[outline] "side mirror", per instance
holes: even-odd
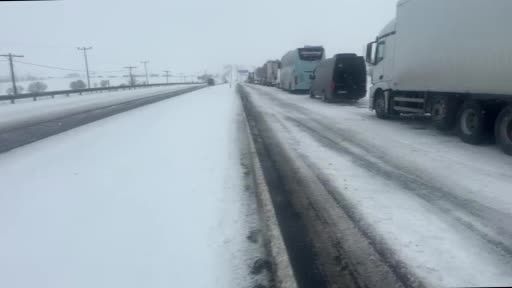
[[[315,80],[316,78],[315,74],[310,74],[309,77],[311,80]]]
[[[374,48],[376,45],[376,41],[375,41],[367,44],[366,53],[366,62],[371,65],[375,65],[374,53],[375,49]]]

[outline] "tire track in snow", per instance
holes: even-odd
[[[313,267],[317,266],[325,276],[328,282],[322,286],[304,286],[304,279],[300,269],[307,268],[302,261],[297,261],[296,247],[298,238],[290,236],[286,223],[281,223],[288,249],[292,249],[290,256],[301,287],[377,287],[381,285],[397,287],[423,287],[423,285],[409,269],[399,259],[388,257],[391,253],[385,254],[375,249],[361,233],[360,229],[343,211],[339,206],[326,208],[325,205],[334,205],[330,195],[325,191],[325,187],[299,159],[288,154],[276,134],[270,129],[268,115],[263,115],[247,96],[242,95],[247,116],[258,130],[251,132],[257,136],[257,142],[263,143],[267,153],[273,162],[274,170],[263,169],[273,179],[278,178],[281,183],[278,187],[271,187],[278,214],[283,213],[285,208],[279,203],[290,201],[297,218],[304,222],[305,238],[312,241],[315,252]],[[299,240],[299,249],[307,253],[302,246]],[[270,120],[273,124],[277,119]]]
[[[462,197],[421,177],[421,171],[413,171],[395,159],[390,159],[381,149],[363,141],[352,131],[336,127],[313,116],[311,111],[299,105],[283,101],[270,93],[262,89],[251,87],[260,94],[266,95],[268,99],[287,112],[283,117],[311,136],[324,146],[338,153],[351,157],[355,164],[377,176],[390,181],[415,195],[437,209],[442,213],[463,226],[477,235],[483,240],[509,258],[512,258],[512,229],[506,220],[511,219],[512,215],[500,211],[473,200]],[[460,215],[460,210],[480,222],[478,226]],[[336,192],[332,195],[342,195],[342,192]],[[318,175],[326,181],[327,177]]]
[[[386,154],[377,147],[363,141],[356,134],[351,131],[331,125],[311,116],[315,114],[301,106],[283,101],[263,90],[255,88],[260,93],[265,95],[284,110],[293,112],[298,115],[286,115],[286,119],[316,139],[325,146],[339,153],[350,156],[359,166],[382,178],[392,181],[397,185],[414,194],[479,236],[485,241],[512,259],[512,229],[506,220],[512,218],[512,216],[473,200],[464,198],[449,190],[431,183],[421,177],[421,171],[413,171],[392,159],[385,156]],[[481,222],[478,226],[458,215],[460,210]],[[484,231],[483,227],[492,231]]]

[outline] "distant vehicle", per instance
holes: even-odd
[[[252,72],[249,72],[248,75],[247,79],[247,83],[254,84],[255,80],[255,76],[254,74],[256,73]]]
[[[335,100],[357,100],[366,96],[367,75],[366,74],[366,65],[364,57],[358,56],[355,54],[338,54],[333,57],[320,62],[311,77],[312,81],[310,93],[311,99],[319,95],[324,102],[331,102]]]
[[[430,114],[434,125],[441,130],[450,130],[456,127],[457,133],[464,142],[480,145],[493,130],[497,142],[505,153],[512,155],[512,64],[511,60],[512,42],[509,37],[512,20],[509,13],[512,9],[512,0],[481,1],[469,0],[434,1],[430,0],[400,0],[397,7],[397,17],[383,29],[376,39],[367,46],[367,61],[371,67],[372,84],[370,94],[370,105],[380,119],[403,113]]]
[[[264,67],[258,67],[255,71],[255,76],[254,80],[255,84],[259,84],[263,85],[265,81],[266,72]]]
[[[215,80],[213,78],[209,78],[208,80],[207,78],[207,84],[210,86],[214,86],[215,84]]]
[[[263,84],[267,86],[276,86],[278,82],[278,78],[279,66],[280,66],[279,61],[274,61],[270,60],[265,63],[263,67],[265,73],[264,78],[264,82]]]
[[[306,92],[310,90],[311,86],[311,80],[309,76],[313,73],[313,71],[321,61],[325,59],[325,51],[323,47],[319,46],[306,46],[303,48],[297,48],[287,53],[282,57],[281,61],[280,84],[280,88],[284,89],[291,92],[295,92],[302,91]]]

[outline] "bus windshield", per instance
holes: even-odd
[[[317,48],[299,48],[299,56],[301,60],[306,61],[315,61],[322,60],[324,52],[324,49],[320,47],[315,47]]]

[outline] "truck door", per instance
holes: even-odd
[[[389,36],[377,41],[375,56],[375,63],[372,70],[372,84],[383,82],[388,82],[392,80],[392,69],[391,65],[393,62],[393,53],[394,36]]]
[[[374,84],[388,80],[389,80],[389,75],[386,75],[386,63],[389,57],[386,57],[387,47],[387,39],[382,39],[377,42],[375,56],[375,63],[372,70],[372,84]]]

